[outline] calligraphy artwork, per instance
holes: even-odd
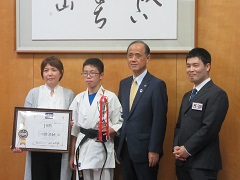
[[[65,40],[108,39],[177,39],[177,0],[50,0],[32,0],[32,40]]]

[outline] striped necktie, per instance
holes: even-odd
[[[195,87],[192,91],[191,95],[189,99],[189,101],[190,103],[196,94],[197,92],[197,89]]]

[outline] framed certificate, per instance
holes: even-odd
[[[12,141],[12,148],[18,147],[26,151],[36,151],[59,152],[68,152],[70,145],[70,129],[71,131],[70,121],[72,118],[72,110],[47,109],[33,108],[15,107],[14,115],[14,119]]]

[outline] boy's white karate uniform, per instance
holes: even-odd
[[[106,90],[101,86],[96,95],[91,105],[90,106],[88,95],[88,90],[85,91],[77,95],[73,101],[69,109],[73,111],[73,115],[72,119],[74,120],[74,125],[72,129],[71,134],[77,138],[75,150],[85,135],[80,132],[80,127],[87,129],[98,129],[99,115],[99,101],[104,92],[104,96],[106,96],[108,100],[109,118],[109,127],[113,128],[117,132],[121,128],[122,124],[122,120],[121,116],[122,110],[121,105],[116,95],[112,92]],[[98,169],[100,170],[103,166],[106,156],[106,154],[102,143],[96,142],[96,138],[94,139],[89,139],[80,147],[79,156],[79,161],[80,167],[79,165],[80,170],[85,169]],[[114,145],[113,139],[108,140],[110,141],[105,142],[108,154],[106,163],[104,168],[115,168]]]

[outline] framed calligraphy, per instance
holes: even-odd
[[[140,39],[149,44],[152,53],[167,52],[167,53],[178,52],[187,52],[195,46],[196,42],[195,36],[196,0],[170,0],[166,1],[160,0],[115,0],[117,1],[105,0],[86,1],[78,0],[33,0],[35,1],[28,0],[22,1],[16,0],[16,52],[21,53],[45,52],[64,53],[121,53],[125,52],[127,47],[132,40]]]
[[[17,147],[23,150],[28,151],[35,151],[58,152],[68,152],[70,145],[70,132],[71,130],[70,121],[72,118],[72,110],[45,109],[37,108],[33,108],[15,107],[14,115],[14,119],[12,141],[12,149]]]

